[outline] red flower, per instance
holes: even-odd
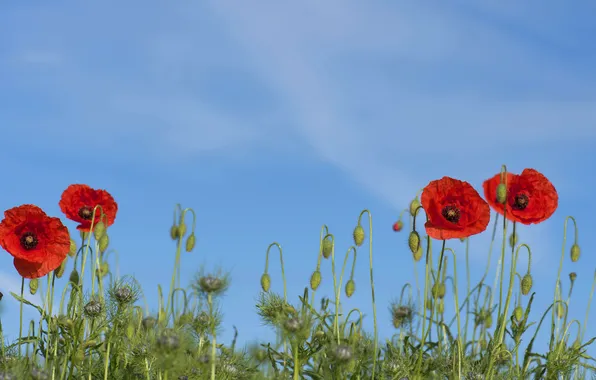
[[[448,177],[430,182],[422,191],[421,202],[429,220],[425,223],[426,233],[432,238],[442,240],[457,238],[465,238],[480,233],[486,229],[490,220],[490,210],[489,206],[469,183]]]
[[[14,265],[19,274],[23,277],[31,279],[41,277],[58,268],[65,259],[70,249],[70,236],[68,230],[62,223],[60,219],[47,216],[39,207],[32,205],[23,205],[4,212],[5,217],[0,224],[0,244],[8,253],[14,257]]]
[[[507,200],[505,204],[499,204],[496,200],[496,188],[500,182],[500,174],[495,175],[493,178],[485,181],[483,185],[486,198],[494,209],[502,215],[504,214],[504,209],[507,208],[507,219],[527,225],[532,224],[537,224],[546,220],[554,213],[558,206],[558,195],[556,189],[548,179],[541,173],[533,169],[526,169],[519,175],[507,173]]]
[[[107,228],[113,224],[118,210],[118,206],[113,197],[106,190],[97,190],[83,184],[70,185],[63,193],[59,204],[61,211],[65,214],[67,218],[81,224],[76,229],[86,232],[90,231],[94,208],[98,205],[102,207],[97,209],[94,224],[95,225],[100,221],[101,209],[107,217],[103,220]]]
[[[398,232],[403,228],[403,222],[400,220],[393,224],[393,231]]]

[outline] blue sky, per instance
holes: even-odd
[[[83,3],[67,1],[0,4],[0,123],[4,143],[0,156],[4,163],[0,210],[31,202],[58,216],[60,193],[72,182],[109,190],[121,206],[115,224],[110,231],[112,246],[120,252],[120,272],[134,275],[143,285],[150,305],[156,306],[157,283],[168,286],[174,260],[174,245],[168,237],[174,203],[197,210],[197,250],[182,257],[182,284],[189,283],[198,267],[230,269],[233,285],[224,301],[225,327],[223,339],[229,341],[236,325],[241,343],[273,335],[260,323],[254,309],[267,245],[275,240],[283,245],[289,294],[296,302],[316,264],[320,226],[325,222],[336,236],[338,254],[343,255],[351,243],[351,233],[361,209],[369,208],[373,214],[376,287],[381,338],[393,334],[387,307],[405,282],[414,281],[405,234],[390,230],[399,213],[428,181],[447,175],[471,182],[477,189],[505,163],[513,173],[532,166],[551,178],[560,194],[560,207],[551,219],[541,225],[521,228],[520,237],[534,249],[533,272],[538,305],[542,311],[552,296],[561,249],[564,216],[576,216],[580,229],[581,261],[573,266],[567,258],[562,276],[566,293],[568,272],[577,271],[578,277],[571,305],[571,313],[582,321],[596,263],[591,254],[596,246],[589,233],[595,230],[593,192],[596,157],[596,51],[589,48],[596,30],[594,2],[576,1],[573,6],[533,1],[497,4],[470,2],[372,2],[307,0],[300,2],[253,1],[249,7],[230,1],[179,2],[166,5],[144,1]],[[366,252],[362,250],[356,272],[357,291],[345,307],[361,306],[366,315],[371,315]],[[472,275],[481,273],[487,259],[489,232],[471,239]],[[0,255],[0,287],[5,293],[19,283],[10,255]],[[3,321],[7,329],[15,328],[17,304],[5,296]],[[270,267],[274,290],[282,292],[278,262],[272,259]],[[331,278],[329,263],[324,262],[322,293],[330,294]],[[459,259],[460,287],[464,287],[464,260]],[[457,241],[449,244],[463,257],[463,246]],[[593,325],[586,335],[596,335]]]

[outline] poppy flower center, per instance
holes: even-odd
[[[451,205],[443,208],[442,212],[442,216],[447,220],[450,222],[454,223],[458,223],[458,222],[460,218],[460,210],[456,207]]]
[[[89,206],[85,206],[81,208],[80,207],[78,214],[82,219],[87,220],[91,220],[92,218],[93,212],[92,208],[88,207]]]
[[[38,240],[35,234],[34,234],[30,232],[27,232],[21,236],[20,241],[22,247],[26,250],[30,250],[35,248],[38,244]]]
[[[514,202],[512,207],[517,210],[523,210],[528,206],[529,202],[529,198],[527,195],[523,194],[517,194],[514,199]]]

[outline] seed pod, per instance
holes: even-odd
[[[420,203],[418,199],[418,196],[411,201],[409,209],[411,216],[414,217],[416,216],[416,212],[418,208],[419,206],[420,208]]]
[[[73,257],[76,255],[77,251],[77,246],[75,241],[71,239],[70,242],[70,247],[68,255],[71,257]]]
[[[31,295],[35,295],[37,292],[39,285],[38,279],[36,278],[29,280],[29,290]]]
[[[569,278],[572,283],[576,280],[577,276],[577,273],[576,272],[573,272],[569,273]]]
[[[178,228],[174,223],[171,227],[170,232],[170,236],[172,240],[177,240],[178,236]]]
[[[496,192],[496,201],[501,204],[505,204],[507,195],[507,189],[505,184],[504,183],[500,183],[497,187]]]
[[[317,289],[320,285],[322,279],[321,272],[318,270],[317,270],[313,272],[311,276],[310,283],[311,289],[314,291],[318,290]]]
[[[514,310],[514,316],[516,321],[519,322],[522,320],[523,316],[523,309],[521,306],[517,306]]]
[[[186,241],[186,250],[187,252],[191,252],[194,248],[196,241],[195,235],[194,232],[190,234]]]
[[[420,247],[420,237],[417,231],[412,231],[409,236],[408,240],[408,244],[410,249],[412,253],[416,254],[418,251]]]
[[[355,290],[355,283],[353,279],[349,279],[346,284],[345,289],[346,296],[349,298],[354,294]]]
[[[264,273],[261,277],[260,284],[261,282],[261,287],[264,292],[269,292],[271,284],[271,279],[268,273]]]
[[[100,240],[103,235],[105,234],[106,230],[105,223],[104,225],[103,221],[99,221],[94,227],[93,229],[93,233],[96,240]]]
[[[517,245],[518,238],[517,234],[512,233],[509,238],[509,243],[510,247],[515,247],[516,243]]]
[[[363,227],[359,224],[358,224],[354,230],[353,232],[353,236],[354,242],[358,247],[362,246],[363,242],[364,242],[365,234]]]
[[[571,248],[570,254],[572,263],[573,262],[577,262],[580,256],[580,248],[578,244],[573,244]]]
[[[522,279],[521,286],[522,294],[525,295],[529,294],[530,291],[532,287],[533,283],[532,277],[530,273],[527,273]]]
[[[322,243],[322,253],[324,258],[327,259],[329,258],[332,252],[333,246],[333,242],[330,240],[332,239],[324,239]]]
[[[109,245],[109,238],[107,234],[104,234],[99,240],[98,242],[100,254],[101,253],[103,254],[107,249]]]

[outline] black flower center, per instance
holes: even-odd
[[[525,210],[529,203],[529,198],[527,195],[523,194],[517,194],[514,199],[514,204],[513,202],[512,208],[516,209],[517,210]]]
[[[78,214],[82,219],[87,220],[91,220],[92,218],[93,212],[92,208],[88,207],[89,206],[85,206],[81,208],[80,207]]]
[[[450,222],[454,223],[458,223],[458,222],[460,218],[460,212],[458,208],[450,205],[443,208],[442,212],[442,216],[447,220]]]
[[[22,247],[26,250],[30,250],[35,248],[38,244],[38,240],[35,234],[34,234],[30,232],[26,232],[21,236],[20,241]]]

